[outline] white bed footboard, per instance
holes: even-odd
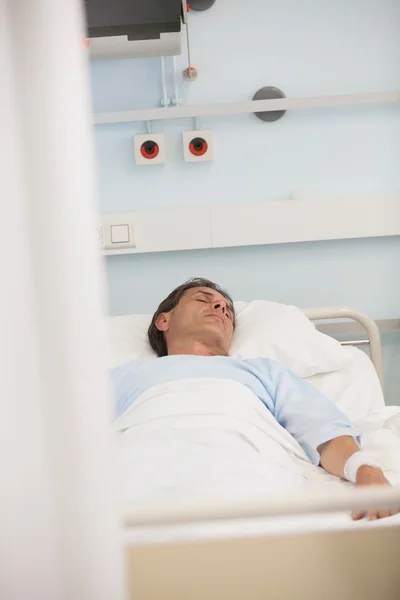
[[[382,348],[381,339],[379,329],[375,321],[368,315],[354,308],[343,306],[338,306],[334,307],[328,307],[304,309],[303,312],[311,321],[318,321],[340,319],[349,319],[358,322],[366,331],[368,338],[367,340],[360,340],[343,343],[349,345],[360,345],[366,342],[370,347],[370,357],[377,373],[383,390],[384,387]]]

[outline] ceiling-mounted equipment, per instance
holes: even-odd
[[[89,53],[92,59],[104,59],[138,57],[170,56],[179,55],[181,50],[182,0],[84,0],[86,15]]]
[[[190,0],[190,8],[197,11],[203,11],[208,9],[215,4],[215,0]]]
[[[270,86],[266,86],[257,91],[255,95],[253,96],[253,100],[264,100],[281,99],[286,97],[284,93],[279,89],[275,87]],[[279,111],[268,111],[258,112],[254,113],[256,117],[264,121],[268,122],[272,122],[278,120],[283,117],[286,111],[284,109]]]

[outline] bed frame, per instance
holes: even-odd
[[[335,306],[333,307],[328,307],[304,309],[302,312],[312,321],[320,322],[323,321],[341,320],[345,319],[354,321],[361,325],[367,335],[367,339],[346,341],[341,345],[351,345],[356,346],[369,345],[370,357],[377,373],[383,390],[384,384],[382,349],[381,338],[378,326],[374,320],[368,315],[356,309],[345,306]]]
[[[305,534],[289,534],[207,541],[190,542],[130,548],[127,553],[128,586],[130,591],[129,600],[360,600],[398,600],[400,596],[400,575],[398,551],[400,540],[400,527],[392,528],[339,531]]]
[[[152,545],[127,545],[126,554],[129,594],[130,600],[147,600],[159,598],[167,600],[278,600],[292,598],[311,600],[354,600],[354,598],[396,600],[400,597],[400,560],[398,552],[400,545],[400,526],[390,527],[275,535],[262,535],[249,537],[167,543]],[[293,499],[286,496],[280,504],[270,502],[252,506],[220,507],[222,518],[239,518],[249,516],[271,515],[319,512],[350,509],[360,502],[360,491],[356,499],[350,498],[347,489],[344,497],[325,498],[325,502],[316,498]],[[367,340],[356,340],[345,343],[354,345],[369,344],[371,358],[383,387],[382,349],[379,330],[373,319],[358,310],[346,307],[304,309],[304,314],[311,320],[317,322],[340,319],[350,319],[360,324],[367,333]],[[163,515],[145,509],[128,515],[125,521],[126,531],[131,526],[160,523],[182,522],[195,513],[195,507],[187,507],[186,516],[184,510],[162,511]],[[195,514],[194,521],[210,520],[212,514],[216,515],[216,506],[203,507]],[[374,505],[384,506],[382,492],[378,490],[381,500]],[[398,489],[396,498],[400,500],[400,493]]]

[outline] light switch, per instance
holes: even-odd
[[[104,235],[104,247],[108,250],[117,250],[136,247],[135,240],[135,213],[118,213],[116,214],[104,214],[101,216],[103,225]]]
[[[111,225],[111,240],[112,244],[129,243],[130,239],[129,231],[129,227],[128,223],[123,225]]]

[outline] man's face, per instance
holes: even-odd
[[[221,294],[207,287],[196,287],[186,291],[175,308],[169,312],[160,314],[156,322],[157,328],[164,332],[168,347],[172,341],[190,338],[220,349],[222,353],[227,354],[232,338],[234,327],[234,315],[233,308]]]

